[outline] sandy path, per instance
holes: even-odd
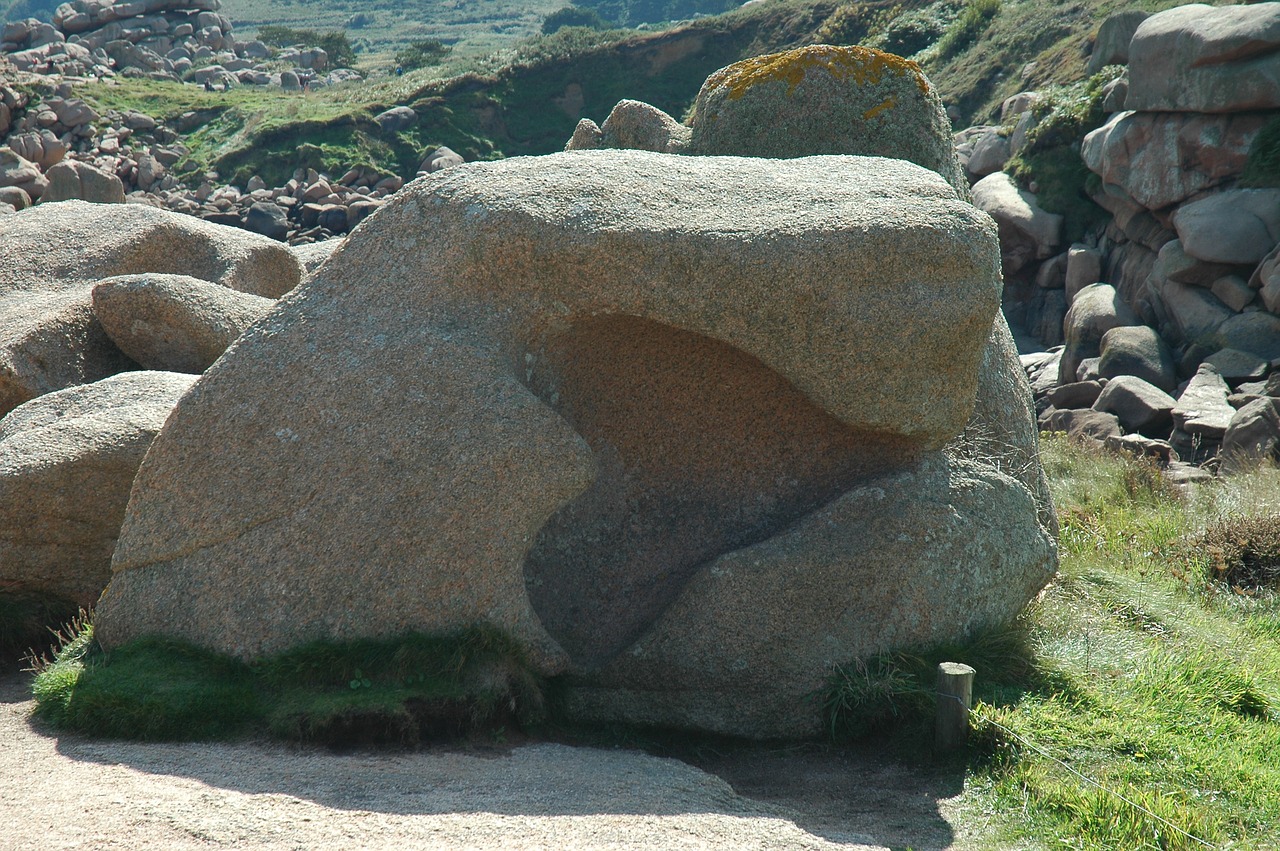
[[[739,795],[725,779],[684,763],[632,751],[594,749],[542,743],[492,753],[448,750],[407,753],[364,752],[341,754],[262,743],[181,745],[91,741],[67,735],[56,739],[31,726],[27,676],[0,677],[0,849],[186,849],[190,848],[323,849],[862,849],[909,845],[919,850],[950,846],[953,833],[939,815],[938,791],[928,783],[894,783],[888,775],[854,778],[840,765],[803,763],[782,755],[728,758],[712,768],[754,797]]]

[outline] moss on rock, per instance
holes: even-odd
[[[968,190],[950,144],[950,126],[938,94],[915,62],[871,48],[817,45],[748,59],[720,69],[707,79],[694,104],[690,153],[785,158],[818,154],[847,153],[905,159],[939,173],[963,194]]]

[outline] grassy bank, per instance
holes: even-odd
[[[964,820],[992,826],[987,848],[1202,849],[1199,839],[1223,848],[1280,847],[1280,630],[1280,472],[1271,469],[1205,486],[1188,496],[1172,488],[1147,464],[1102,456],[1049,438],[1042,449],[1062,525],[1061,573],[1015,625],[961,646],[863,660],[836,675],[830,695],[834,733],[855,736],[884,729],[900,751],[922,757],[917,742],[928,739],[933,710],[933,673],[937,660],[965,661],[976,667],[974,729],[960,810]]]

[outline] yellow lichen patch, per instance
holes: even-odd
[[[897,102],[895,98],[891,96],[883,101],[878,105],[864,112],[863,119],[869,121],[881,113],[896,106]]]
[[[735,100],[743,96],[749,88],[759,83],[777,80],[788,84],[787,96],[791,95],[810,69],[820,69],[841,82],[851,80],[858,86],[879,83],[888,72],[902,78],[911,74],[922,94],[928,94],[929,82],[916,63],[898,56],[873,49],[857,46],[840,47],[828,45],[814,45],[780,53],[756,57],[736,63],[718,71],[707,80],[708,86],[728,88],[728,100]]]

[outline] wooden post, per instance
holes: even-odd
[[[964,664],[945,661],[937,666],[937,695],[935,735],[935,748],[938,753],[947,753],[965,745],[969,729],[969,715],[972,699],[972,684],[976,669]]]

